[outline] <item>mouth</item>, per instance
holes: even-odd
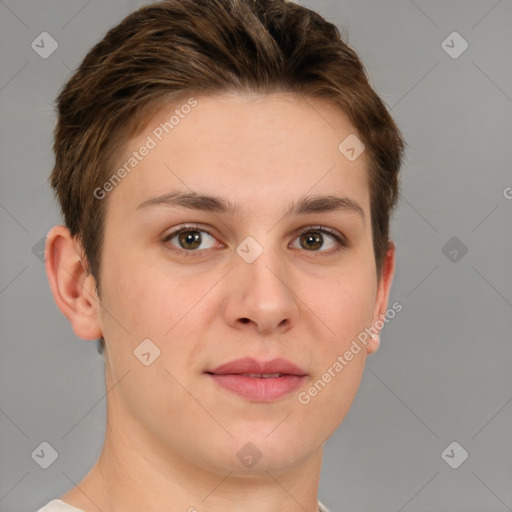
[[[301,386],[307,377],[307,373],[296,365],[284,359],[276,359],[266,362],[261,362],[251,358],[246,358],[229,362],[205,373],[220,387],[245,399],[252,402],[273,402],[288,395]]]
[[[267,374],[246,373],[245,373],[243,374],[237,374],[239,375],[252,378],[262,378],[266,379],[271,378],[276,378],[281,377],[286,374],[277,373]]]

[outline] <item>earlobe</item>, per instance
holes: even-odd
[[[366,346],[367,352],[368,356],[369,355],[377,351],[380,346],[380,331],[379,333],[372,335]]]
[[[96,284],[93,276],[87,272],[81,258],[80,249],[67,227],[60,225],[52,228],[47,235],[45,265],[49,282],[53,296],[59,308],[69,321],[76,335],[83,339],[91,340],[99,338],[102,334],[99,315],[100,307],[99,300],[95,290]]]
[[[385,324],[384,320],[386,316],[390,291],[395,269],[396,244],[392,241],[388,241],[388,247],[383,264],[381,275],[379,280],[373,317],[372,322],[372,328],[376,331],[367,344],[367,355],[371,354],[377,351],[380,345],[380,331]]]

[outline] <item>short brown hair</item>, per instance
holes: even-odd
[[[138,134],[159,108],[188,94],[212,94],[233,91],[253,91],[258,93],[289,92],[313,98],[324,98],[339,106],[348,117],[366,148],[370,194],[373,244],[377,271],[379,276],[387,249],[390,214],[396,203],[399,189],[398,174],[403,154],[404,142],[398,129],[383,103],[369,84],[364,67],[356,54],[342,39],[337,27],[312,10],[284,0],[167,0],[145,6],[130,14],[89,51],[82,63],[60,92],[57,99],[58,119],[54,134],[55,165],[51,175],[51,184],[58,197],[66,225],[78,240],[85,254],[88,269],[95,278],[99,290],[105,203],[92,192],[112,175],[116,152],[129,138]]]

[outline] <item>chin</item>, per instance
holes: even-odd
[[[295,468],[321,450],[322,444],[319,434],[316,445],[310,434],[306,436],[306,431],[302,429],[293,431],[284,427],[285,422],[278,426],[279,422],[275,422],[271,425],[265,424],[265,428],[256,428],[254,424],[249,428],[239,428],[236,432],[231,431],[235,439],[230,438],[228,443],[219,449],[217,461],[224,460],[223,470],[232,472],[241,476],[264,474],[268,477],[267,472],[275,473],[282,472]]]

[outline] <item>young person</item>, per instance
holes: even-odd
[[[389,219],[397,198],[404,140],[384,105],[370,86],[359,58],[341,38],[338,29],[313,11],[284,0],[172,0],[146,5],[128,16],[92,48],[59,95],[54,147],[56,162],[50,179],[66,222],[47,233],[46,268],[54,299],[80,339],[100,340],[104,349],[107,396],[107,424],[103,450],[92,469],[78,485],[39,510],[104,512],[173,511],[313,512],[325,509],[318,500],[323,445],[345,418],[359,385],[367,355],[377,350],[394,272],[395,248],[389,237]]]

